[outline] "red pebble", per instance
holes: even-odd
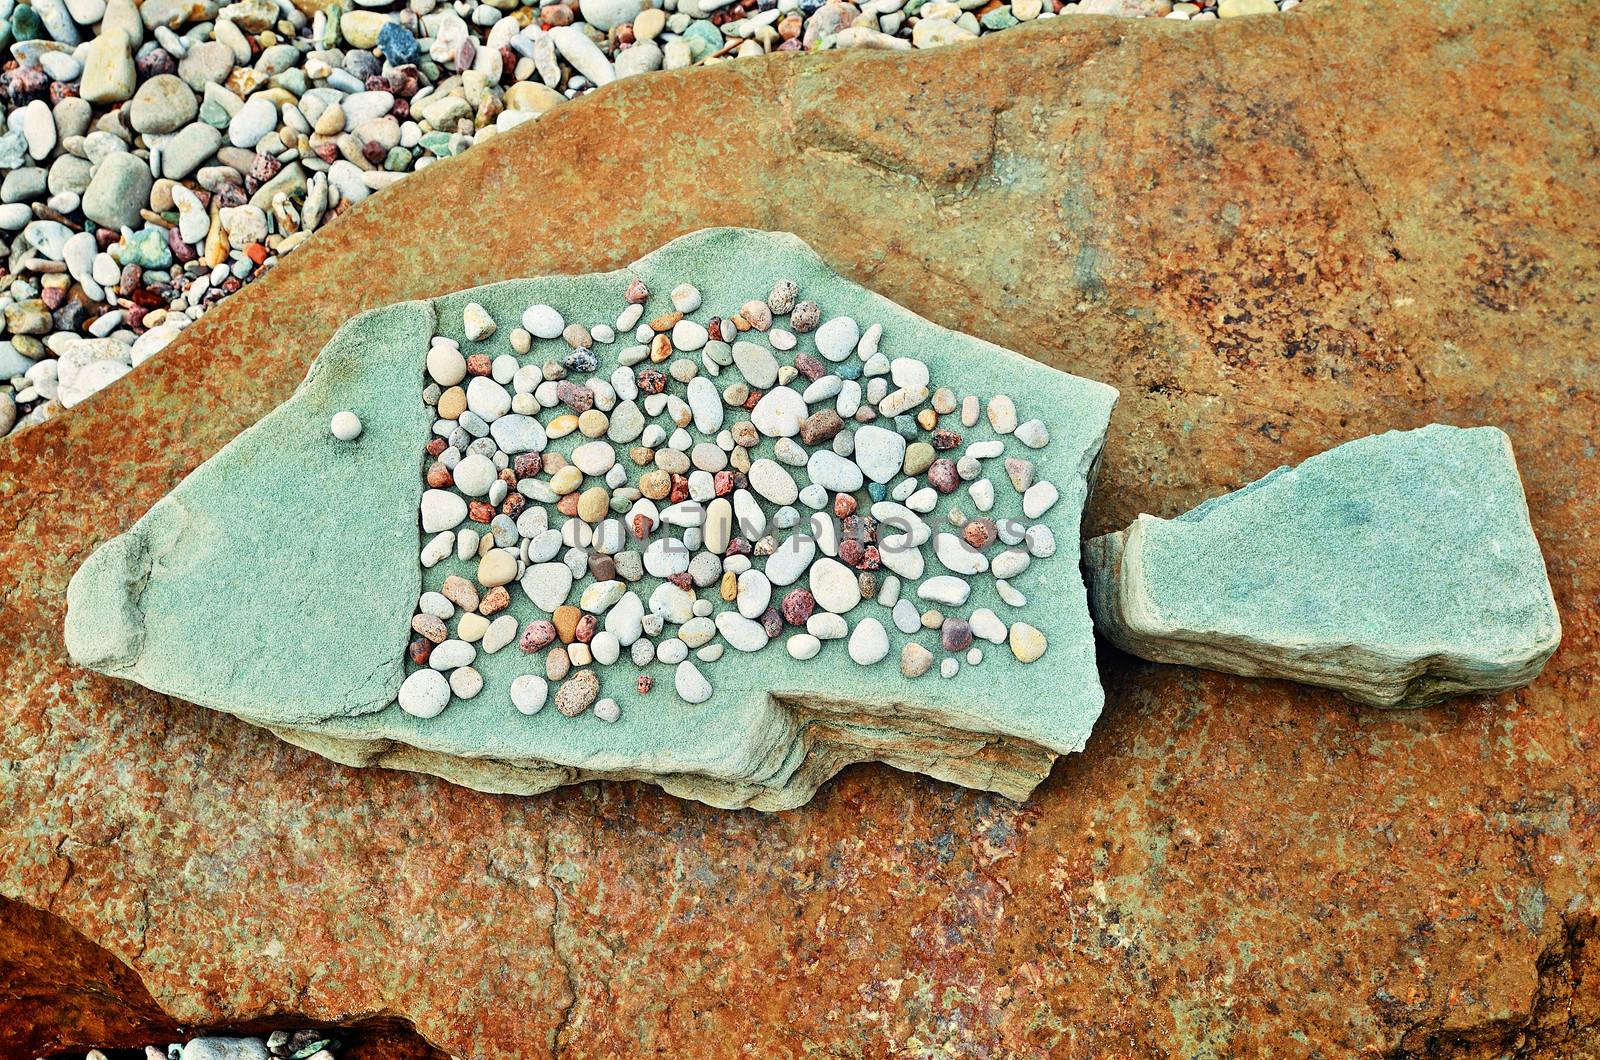
[[[851,566],[858,566],[865,554],[865,546],[860,540],[852,538],[846,538],[839,543],[838,552],[838,557],[841,562]]]
[[[444,489],[453,484],[453,477],[449,469],[442,464],[436,463],[427,470],[426,479],[428,487],[436,489]]]
[[[834,500],[833,509],[835,516],[841,519],[847,518],[856,512],[858,505],[856,500],[851,494],[837,494]]]
[[[647,514],[641,512],[634,515],[632,522],[632,532],[634,537],[641,541],[646,540],[652,530],[653,526],[651,519]]]
[[[500,512],[514,519],[522,513],[526,506],[528,500],[521,493],[510,492],[502,503]]]
[[[425,638],[419,636],[410,643],[408,653],[412,662],[420,666],[425,665],[430,657],[433,644]]]
[[[955,491],[960,481],[954,462],[946,458],[941,458],[932,462],[927,471],[927,477],[930,484],[941,494],[949,494]]]
[[[529,623],[520,638],[519,647],[523,652],[531,654],[541,650],[556,640],[557,632],[553,623],[547,620],[536,620]]]
[[[541,472],[543,464],[543,456],[539,453],[525,453],[516,455],[513,461],[513,469],[515,476],[519,479],[537,476]]]
[[[850,515],[841,520],[841,533],[843,537],[854,539],[865,544],[875,543],[878,539],[877,521],[869,517],[857,515]]]
[[[715,496],[722,497],[730,495],[734,489],[734,475],[732,471],[724,470],[715,473],[713,477]]]
[[[956,652],[963,651],[970,647],[973,641],[973,635],[969,623],[963,619],[950,617],[945,619],[941,631],[941,644],[945,651]]]
[[[641,393],[649,395],[664,393],[667,383],[667,376],[657,369],[646,367],[639,370],[636,378],[637,386]]]
[[[762,615],[759,620],[765,632],[769,638],[778,636],[782,631],[784,623],[782,618],[777,609],[769,607]]]
[[[881,554],[877,545],[866,545],[861,561],[857,564],[857,568],[862,571],[870,571],[879,569],[881,565]]]
[[[944,429],[939,429],[932,432],[931,444],[935,450],[946,451],[960,446],[962,439],[962,435],[956,432]]]
[[[467,357],[466,364],[468,374],[472,376],[485,377],[491,375],[492,365],[492,360],[488,354],[476,353]]]
[[[735,537],[730,540],[724,556],[741,555],[750,555],[752,552],[752,545],[748,540],[740,537]]]
[[[626,301],[631,304],[642,304],[648,298],[649,290],[642,280],[635,278],[630,281],[625,295]]]
[[[761,391],[752,390],[741,407],[747,411],[750,411],[754,409],[763,395]]]
[[[667,579],[670,583],[685,591],[692,591],[692,580],[690,575],[686,572],[670,575]]]
[[[801,353],[794,358],[794,367],[800,374],[810,381],[815,381],[827,373],[826,368],[818,358],[809,354]]]
[[[647,695],[653,690],[654,684],[654,678],[650,675],[646,674],[642,674],[638,677],[636,685],[638,693],[642,695]]]
[[[812,593],[804,588],[796,588],[788,593],[781,602],[781,613],[784,620],[793,625],[804,626],[815,610],[815,602]]]
[[[583,614],[576,624],[574,636],[577,642],[586,644],[591,642],[599,629],[599,620],[594,614]]]
[[[468,517],[472,521],[484,524],[490,523],[496,513],[494,507],[486,502],[474,500],[468,503]]]
[[[448,446],[446,439],[438,437],[431,438],[425,447],[427,455],[434,458],[440,457]]]
[[[670,503],[676,504],[685,500],[689,497],[689,483],[687,477],[681,474],[672,474],[671,479]]]

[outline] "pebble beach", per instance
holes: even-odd
[[[659,8],[633,0],[587,0],[530,7],[511,0],[326,3],[322,0],[146,0],[0,0],[0,41],[9,53],[0,82],[6,120],[0,139],[0,227],[9,241],[0,348],[0,435],[42,420],[110,385],[347,210],[405,177],[619,78],[781,51],[869,48],[900,50],[939,47],[1058,15],[1093,14],[1203,21],[1288,10],[1299,0],[1080,0],[872,0],[860,5],[839,0],[665,0]]]

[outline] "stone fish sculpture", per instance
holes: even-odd
[[[792,808],[846,764],[870,759],[1023,799],[1060,755],[1082,749],[1103,702],[1079,557],[1079,526],[1116,392],[926,321],[834,274],[795,236],[718,228],[686,236],[616,273],[512,281],[362,314],[331,339],[294,396],[194,471],[135,525],[89,558],[68,587],[67,647],[79,663],[236,716],[344,763],[421,770],[482,790],[533,793],[592,778],[642,779],[720,807]]]
[[[1063,754],[1082,750],[1102,706],[1093,632],[1144,658],[1325,685],[1366,704],[1409,706],[1531,682],[1559,643],[1560,624],[1508,439],[1494,428],[1432,427],[1353,441],[1166,521],[1147,517],[1079,548],[1079,526],[1117,392],[933,324],[835,275],[795,236],[720,228],[687,235],[616,273],[512,281],[373,311],[347,323],[320,354],[297,394],[206,462],[78,571],[68,588],[67,646],[78,663],[236,716],[343,763],[413,769],[486,791],[535,793],[593,778],[640,779],[717,806],[780,809],[801,805],[842,766],[867,759],[1024,799]]]

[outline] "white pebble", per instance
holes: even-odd
[[[403,683],[398,693],[398,703],[404,712],[420,718],[432,718],[442,712],[449,703],[451,692],[449,682],[442,673],[431,669],[414,671]]]
[[[609,698],[603,698],[593,705],[592,711],[595,717],[606,723],[615,723],[620,717],[620,708],[615,699]]]
[[[545,679],[536,675],[526,674],[513,679],[510,688],[511,700],[518,711],[526,715],[538,714],[547,701],[548,685]]]
[[[848,651],[851,659],[858,664],[863,666],[876,664],[888,655],[889,645],[887,634],[881,623],[875,618],[870,617],[860,620],[849,638]]]
[[[691,704],[703,703],[710,698],[713,690],[711,684],[693,664],[685,659],[677,664],[674,679],[674,688],[679,697],[685,702]]]
[[[341,441],[352,441],[359,437],[363,428],[362,422],[356,414],[347,410],[336,413],[331,419],[330,428],[331,432],[335,438]]]
[[[790,636],[786,642],[786,648],[791,657],[804,661],[815,657],[820,652],[821,644],[818,638],[808,633],[798,633]]]

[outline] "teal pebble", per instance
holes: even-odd
[[[842,379],[851,380],[859,379],[862,375],[864,366],[860,361],[851,360],[834,366],[834,373]]]
[[[419,142],[419,146],[436,156],[442,158],[451,157],[455,152],[452,142],[452,134],[436,130],[423,135]]]
[[[382,167],[387,171],[394,172],[405,172],[410,168],[413,157],[411,151],[405,147],[397,146],[389,150]]]
[[[915,439],[921,431],[913,415],[906,414],[894,417],[894,428],[896,433],[909,440]]]
[[[991,11],[982,16],[980,22],[983,27],[990,30],[1003,30],[1019,24],[1019,20],[1012,14],[1010,8],[1006,6],[1002,6]]]
[[[173,258],[163,229],[147,227],[132,235],[121,250],[120,259],[122,264],[135,264],[149,269],[165,268],[171,264]]]
[[[46,35],[42,21],[31,6],[23,5],[16,8],[12,13],[10,21],[10,30],[15,41],[22,42],[40,39]]]
[[[882,501],[887,499],[889,488],[887,483],[869,482],[867,485],[867,490],[869,494],[874,501]]]
[[[724,38],[720,30],[710,22],[705,20],[696,20],[684,31],[683,38],[689,41],[692,57],[697,60],[722,48],[724,44]]]

